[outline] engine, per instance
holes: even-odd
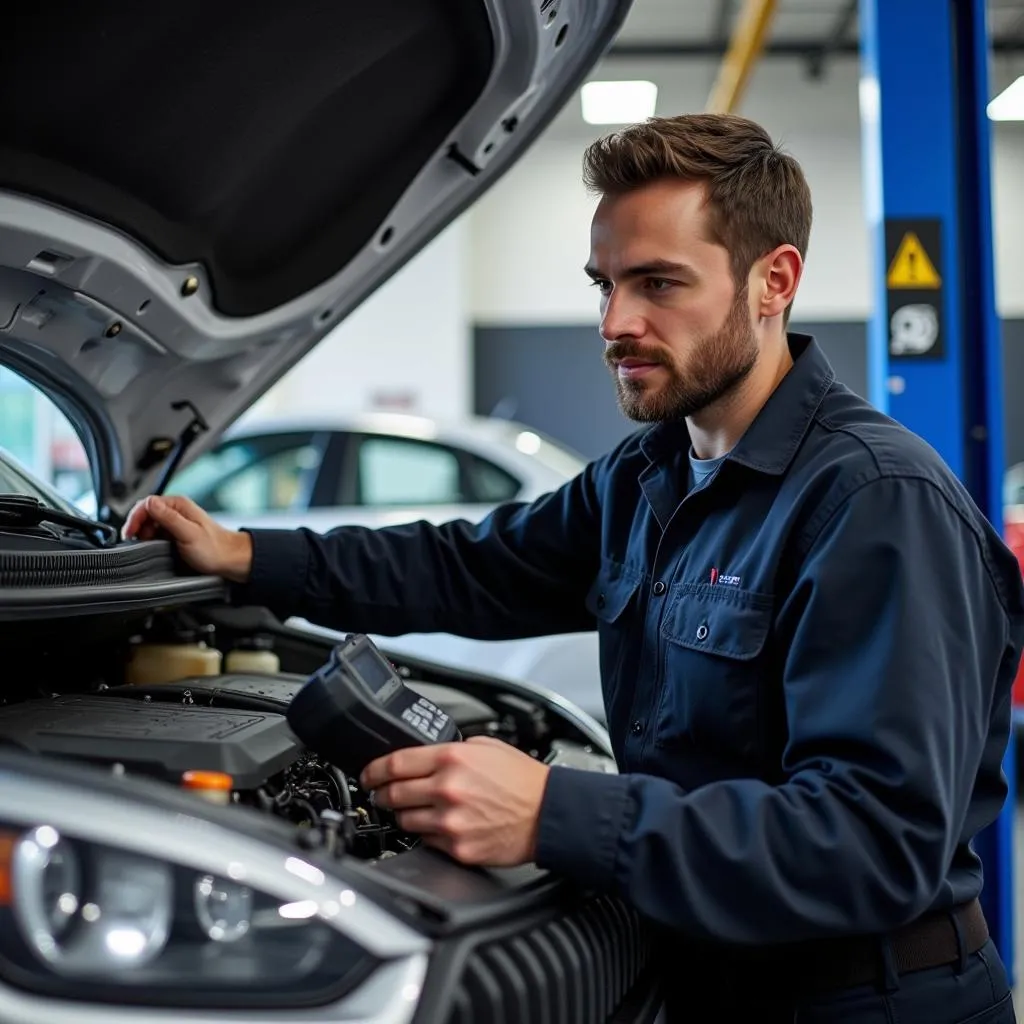
[[[265,811],[325,839],[329,845],[343,844],[346,851],[370,860],[412,848],[416,838],[402,834],[389,813],[376,808],[355,781],[304,748],[290,730],[284,714],[290,700],[305,681],[306,676],[225,674],[191,678],[146,687],[127,685],[106,688],[95,694],[63,694],[0,708],[0,740],[45,756],[76,759],[123,773],[144,776],[177,785],[195,778],[213,797]],[[454,703],[460,705],[470,732],[474,716],[493,717],[489,709],[453,692]],[[423,687],[437,697],[437,687]]]
[[[209,606],[201,611],[170,610],[122,619],[106,613],[97,617],[25,623],[3,634],[13,660],[32,669],[12,676],[0,690],[0,741],[46,757],[82,761],[121,774],[194,789],[199,796],[265,813],[299,830],[299,840],[374,861],[412,849],[420,840],[398,828],[395,818],[338,767],[305,746],[290,728],[286,714],[295,695],[327,660],[339,636],[326,637],[283,624],[264,610]],[[545,762],[615,772],[613,760],[594,750],[585,730],[529,688],[468,677],[430,664],[394,665],[406,687],[451,716],[463,738],[482,734],[501,739]]]
[[[76,668],[53,648],[44,684],[0,707],[0,740],[43,756],[81,761],[130,776],[142,776],[176,786],[194,786],[207,798],[264,812],[299,829],[304,841],[371,860],[393,856],[413,848],[419,839],[398,829],[393,814],[375,805],[354,779],[304,746],[290,728],[285,714],[292,699],[330,652],[330,644],[275,624],[273,636],[288,671],[238,671],[225,671],[176,677],[182,652],[197,652],[194,635],[177,647],[158,646],[169,654],[146,670],[166,675],[155,682],[131,677],[132,651],[138,651],[139,637],[122,647],[110,636],[94,648],[107,653]],[[397,666],[406,686],[451,715],[464,738],[484,734],[503,739],[548,762],[614,772],[614,764],[574,737],[562,734],[552,716],[521,693],[490,689],[472,681],[419,678],[405,665]],[[253,648],[252,622],[224,629],[221,646]],[[154,621],[146,635],[167,641],[166,622]]]

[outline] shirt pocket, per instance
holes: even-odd
[[[625,656],[637,628],[636,597],[644,575],[617,564],[606,562],[592,583],[585,600],[586,608],[596,618],[599,641],[601,684],[609,721],[613,720],[616,710],[614,697],[622,691],[619,683]]]
[[[762,695],[764,665],[762,656],[772,623],[774,603],[771,595],[720,585],[688,585],[676,593],[661,625],[662,684],[656,722],[656,745],[689,749],[711,762],[753,758],[759,754],[759,706]]]

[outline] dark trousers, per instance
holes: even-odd
[[[726,1021],[789,1024],[1015,1024],[1016,1018],[1005,968],[991,939],[979,950],[958,963],[892,978],[885,984],[807,995],[798,993],[799,963],[781,977],[779,973],[738,972],[729,964],[706,959],[695,972],[681,971],[678,963],[673,976],[666,977],[666,1000],[657,1024],[715,1024]]]

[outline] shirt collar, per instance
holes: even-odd
[[[794,362],[792,367],[776,388],[740,440],[728,455],[728,460],[767,474],[780,475],[788,468],[826,393],[835,381],[835,373],[826,356],[812,336],[790,332],[788,341]],[[653,463],[672,450],[688,450],[690,445],[689,433],[684,422],[656,424],[646,432],[640,442],[641,450]]]

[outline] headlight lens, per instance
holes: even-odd
[[[258,1007],[309,1005],[334,1000],[357,984],[380,961],[323,919],[325,905],[312,900],[283,901],[235,878],[226,878],[99,843],[67,836],[46,825],[17,831],[0,830],[0,970],[10,982],[51,995],[103,1001],[141,1001],[163,1005]],[[349,893],[339,888],[334,913],[341,913]]]
[[[205,936],[214,941],[230,943],[242,938],[248,931],[252,921],[253,894],[251,889],[236,882],[224,881],[211,874],[197,878],[194,888],[195,911],[197,920]]]
[[[11,873],[14,917],[26,942],[36,955],[66,974],[96,974],[116,963],[124,967],[143,966],[153,960],[166,945],[173,916],[171,870],[164,864],[114,850],[80,851],[51,827],[43,826],[25,833],[14,841]],[[82,859],[87,863],[88,875],[83,874]]]

